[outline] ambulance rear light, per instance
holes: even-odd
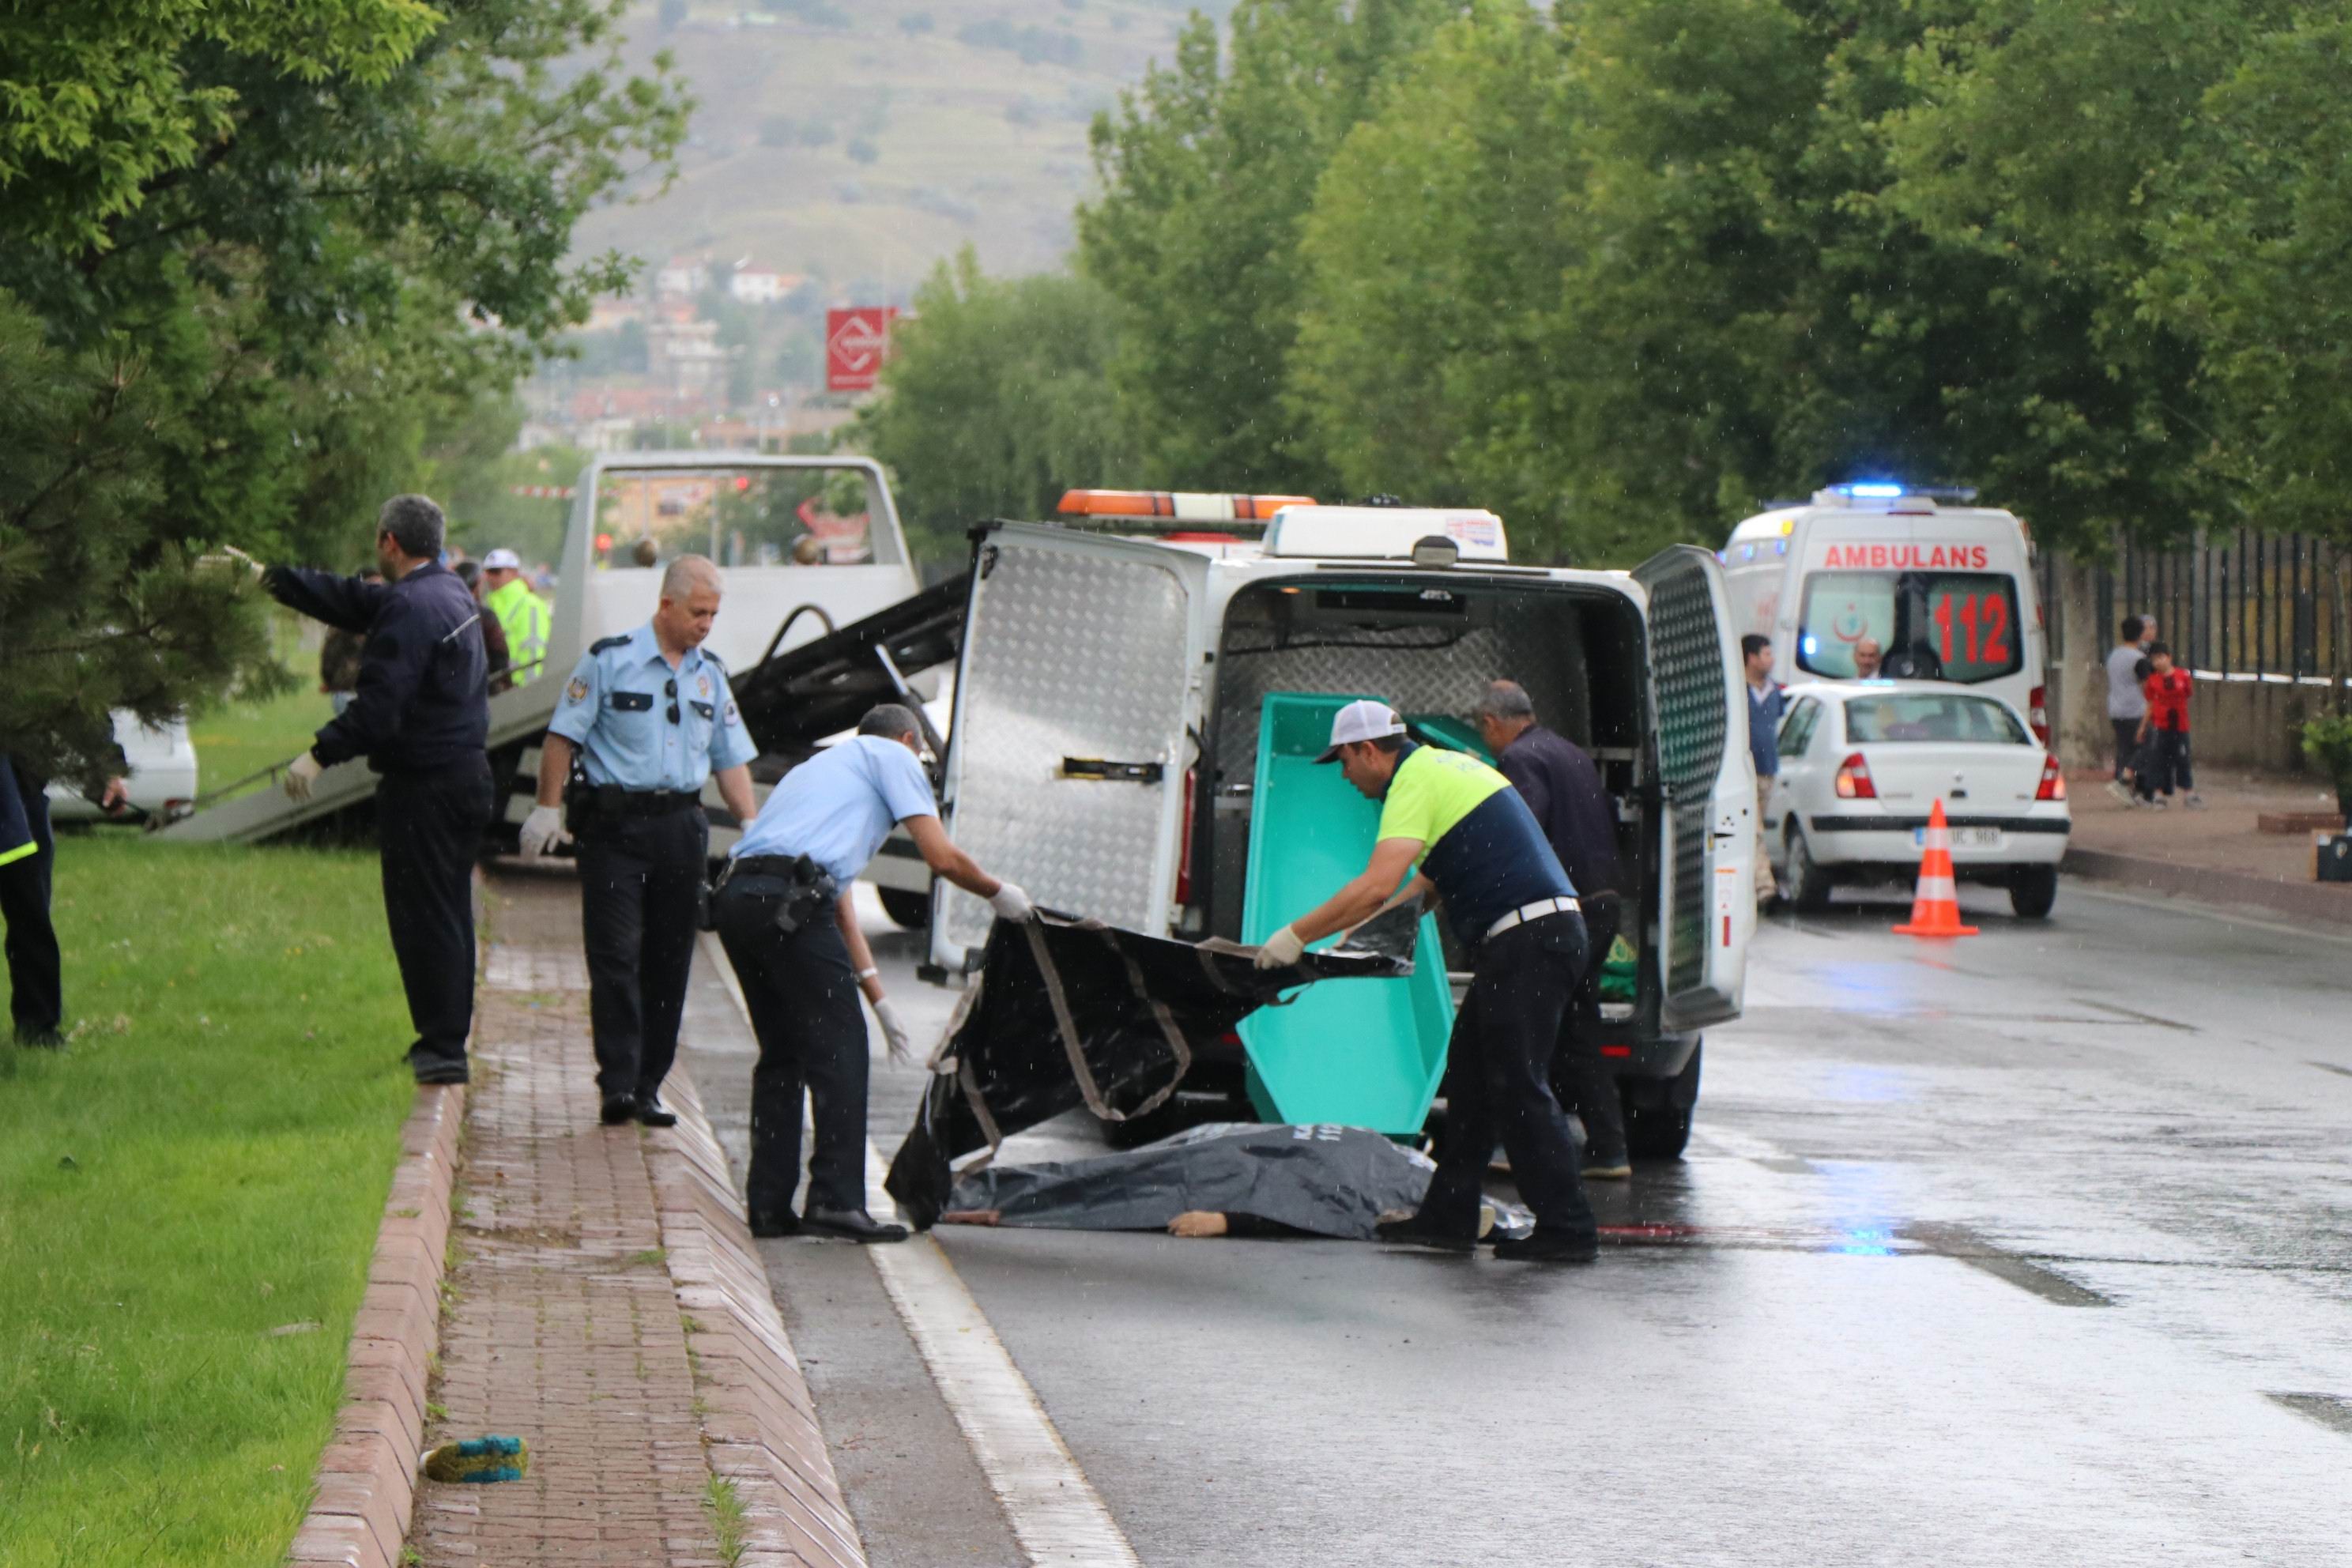
[[[2054,754],[2047,754],[2034,797],[2035,801],[2049,801],[2064,802],[2067,797],[2065,780],[2058,760]]]
[[[2047,700],[2046,686],[2037,685],[2031,689],[2029,694],[2029,724],[2038,742],[2046,747],[2051,743],[2051,730],[2046,703]]]
[[[1073,489],[1063,493],[1058,510],[1065,515],[1122,518],[1156,518],[1204,522],[1269,521],[1283,505],[1315,505],[1314,498],[1293,495],[1263,495]]]
[[[1859,752],[1850,755],[1841,763],[1834,779],[1834,793],[1839,799],[1877,799],[1876,794],[1865,758]]]

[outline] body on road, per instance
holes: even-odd
[[[419,1082],[457,1083],[467,1080],[476,959],[471,878],[476,854],[493,806],[488,753],[487,661],[478,605],[457,576],[438,563],[446,529],[440,508],[424,496],[402,495],[384,502],[376,527],[382,581],[285,566],[269,567],[263,579],[269,593],[286,605],[363,639],[352,701],[318,731],[311,748],[289,765],[285,788],[296,799],[307,799],[323,769],[362,755],[382,777],[375,798],[386,913],[416,1037],[408,1057]]]
[[[657,1097],[674,1058],[704,896],[709,825],[700,796],[705,782],[715,777],[722,799],[740,822],[755,814],[749,764],[758,751],[742,722],[721,662],[702,648],[720,607],[723,584],[713,563],[688,554],[666,570],[653,618],[634,631],[593,644],[572,670],[543,744],[535,805],[519,837],[525,858],[537,858],[565,836],[576,839],[583,883],[582,913],[603,1121],[667,1126],[676,1120]]]

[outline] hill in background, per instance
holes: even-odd
[[[748,256],[781,272],[806,274],[824,294],[841,299],[902,300],[935,261],[970,242],[991,272],[1031,272],[1059,265],[1073,244],[1072,209],[1091,186],[1087,123],[1154,60],[1170,60],[1177,30],[1194,8],[1223,16],[1231,1],[1199,5],[1181,0],[767,0],[763,7],[672,0],[631,7],[627,54],[638,65],[667,47],[698,100],[677,179],[667,193],[592,214],[575,236],[584,254],[616,248],[656,266],[673,253],[704,254],[721,266]]]

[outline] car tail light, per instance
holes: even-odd
[[[1840,799],[1874,799],[1877,798],[1867,763],[1863,754],[1857,752],[1851,755],[1841,763],[1834,779],[1834,793]]]
[[[2029,720],[2032,730],[2038,742],[2046,747],[2050,744],[2051,733],[2046,704],[2047,697],[2046,686],[2038,685],[2031,689],[2029,695]]]
[[[1191,903],[1192,878],[1192,871],[1197,767],[1187,769],[1183,776],[1181,819],[1174,900],[1180,908]]]
[[[2066,784],[2058,760],[2053,753],[2047,754],[2034,798],[2038,801],[2064,801],[2066,797]]]

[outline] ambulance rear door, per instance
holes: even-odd
[[[1710,552],[1675,545],[1635,568],[1632,575],[1648,591],[1647,637],[1657,777],[1660,788],[1657,923],[1653,938],[1661,984],[1660,1024],[1664,1030],[1680,1033],[1738,1016],[1741,1005],[1746,946],[1755,921],[1753,878],[1757,838],[1755,776],[1746,736],[1746,694],[1737,632],[1731,622],[1721,568]]]
[[[987,872],[1018,882],[1039,906],[1160,935],[1171,921],[1186,771],[1203,686],[1208,562],[1203,554],[1143,541],[1101,537],[1035,524],[998,524],[982,532],[976,546],[942,788],[950,834]],[[932,963],[962,973],[985,942],[992,916],[986,901],[939,880],[930,928]]]

